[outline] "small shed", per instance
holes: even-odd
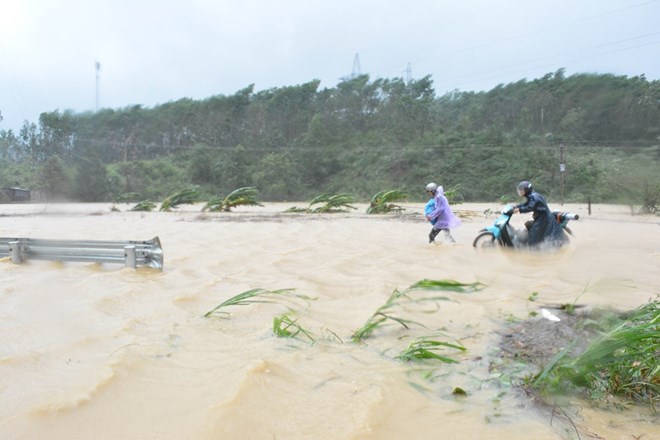
[[[15,202],[22,202],[31,200],[31,190],[27,189],[24,189],[16,187],[6,187],[8,188],[3,188],[3,190],[10,201]]]

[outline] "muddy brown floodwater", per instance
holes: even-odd
[[[201,213],[201,205],[185,205],[172,212],[129,213],[130,205],[88,204],[0,205],[0,237],[112,240],[146,240],[158,235],[164,249],[164,272],[146,268],[128,269],[118,265],[29,261],[16,266],[7,257],[0,261],[0,439],[402,439],[493,439],[497,440],[577,438],[573,428],[554,419],[511,387],[508,377],[491,368],[503,336],[516,323],[553,304],[578,303],[590,308],[634,309],[660,293],[660,218],[652,216],[631,216],[629,207],[597,205],[589,216],[584,205],[561,206],[580,214],[571,244],[555,254],[475,250],[470,243],[479,230],[494,221],[483,212],[500,208],[495,204],[466,204],[454,206],[464,224],[452,232],[457,243],[428,245],[428,225],[422,218],[423,204],[406,204],[403,215],[366,216],[364,204],[349,213],[324,215],[283,213],[297,203],[267,204],[263,207],[240,208],[230,213]],[[484,290],[468,294],[442,292],[448,298],[428,308],[404,311],[427,327],[386,325],[359,344],[351,342],[351,335],[397,290],[424,279],[485,283]],[[584,402],[572,407],[572,419],[584,438],[617,439],[660,438],[658,419],[642,409],[616,412],[594,409]],[[315,342],[273,336],[273,318],[287,311],[281,303],[263,303],[231,307],[229,319],[202,317],[207,311],[234,295],[254,288],[291,290],[314,298],[299,311],[298,322],[315,336]],[[415,338],[431,332],[447,341],[462,343],[467,351],[443,353],[461,362],[457,364],[402,362],[396,356]],[[517,214],[511,222],[521,226],[526,217]],[[452,394],[459,386],[467,396]]]

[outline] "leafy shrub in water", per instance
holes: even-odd
[[[147,212],[151,211],[156,208],[156,204],[153,202],[146,200],[148,201],[143,201],[138,203],[130,209],[132,210],[130,211],[147,211]]]
[[[229,212],[233,208],[239,206],[264,206],[257,201],[258,190],[253,187],[242,187],[244,188],[239,188],[233,191],[225,197],[214,197],[204,206],[203,211],[222,211]]]
[[[199,195],[199,190],[196,188],[189,188],[177,192],[171,195],[164,200],[163,201],[160,208],[160,211],[168,211],[177,206],[181,204],[191,204],[196,202]]]
[[[393,203],[394,202],[403,200],[407,198],[407,194],[405,192],[398,190],[385,190],[377,193],[372,197],[370,204],[366,212],[369,214],[380,214],[392,212],[399,212],[405,210],[402,207]]]
[[[294,207],[290,208],[285,212],[325,213],[329,213],[348,212],[348,209],[358,209],[350,204],[353,203],[353,198],[351,194],[345,193],[340,194],[322,194],[316,197],[312,200],[307,208],[302,208]],[[322,205],[320,206],[312,207],[315,205]]]
[[[660,403],[660,322],[660,302],[657,300],[640,307],[589,345],[583,353],[573,358],[567,356],[568,349],[558,354],[550,363],[535,379],[533,384],[537,389],[556,392],[566,391],[572,388],[588,390],[592,399],[599,400],[609,395],[619,395],[635,401],[648,402],[654,407]]]

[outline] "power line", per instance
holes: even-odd
[[[460,142],[450,142],[439,144],[400,144],[378,145],[351,145],[349,149],[357,151],[416,151],[428,149],[527,149],[528,147],[502,143],[462,141]],[[660,146],[656,144],[650,144],[651,141],[641,141],[637,139],[618,139],[614,140],[599,140],[561,141],[572,148],[601,148],[631,148],[652,149]],[[293,148],[260,146],[256,147],[242,146],[247,151],[320,151],[324,148],[314,147],[305,147],[297,146]],[[76,138],[77,143],[102,145],[110,147],[124,147],[123,142],[105,140],[100,138]],[[203,148],[214,150],[234,150],[236,146],[206,144]],[[173,145],[165,146],[170,149],[191,149],[197,147],[197,144],[183,144],[178,146]],[[561,144],[543,144],[539,144],[528,148],[555,148]],[[151,142],[135,144],[138,146],[144,146],[148,145],[156,149],[162,146]]]
[[[538,58],[514,64],[491,69],[481,70],[480,71],[452,77],[443,78],[440,80],[436,79],[437,82],[460,79],[472,76],[479,75],[483,73],[502,71],[502,74],[510,74],[521,73],[542,68],[550,68],[557,67],[557,63],[538,65],[520,70],[515,70],[503,71],[506,69],[531,63],[561,57],[567,54],[582,52],[578,49],[572,51],[550,56]],[[627,47],[585,56],[581,56],[565,60],[565,62],[576,61],[604,56],[614,53],[635,49],[651,45],[659,44],[660,40]],[[655,32],[649,34],[611,42],[596,46],[586,49],[597,49],[625,42],[660,34],[660,32]],[[483,76],[467,83],[497,78],[500,74],[495,76]]]
[[[483,43],[454,50],[413,61],[413,63],[422,63],[441,58],[453,55],[500,44],[506,42],[538,34],[545,33],[548,31],[558,29],[564,30],[567,25],[566,21],[559,24],[538,29]],[[635,4],[587,17],[570,20],[574,25],[584,21],[591,21],[609,15],[644,6],[649,4],[656,3],[660,0],[652,0]],[[384,70],[389,70],[400,69],[402,65],[401,64]]]

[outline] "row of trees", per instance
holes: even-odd
[[[400,78],[371,80],[367,74],[342,81],[336,87],[321,89],[319,81],[256,92],[252,85],[229,96],[219,95],[198,101],[186,98],[151,108],[136,106],[85,113],[58,110],[41,114],[38,123],[25,122],[19,133],[0,129],[0,185],[39,188],[52,198],[61,196],[86,201],[106,201],[130,197],[158,199],[188,185],[196,185],[207,196],[228,192],[239,187],[256,186],[264,200],[301,200],[323,192],[349,192],[364,199],[383,189],[396,188],[422,197],[425,182],[438,179],[444,186],[458,188],[465,200],[491,200],[512,193],[517,180],[531,179],[548,194],[573,199],[613,200],[622,195],[617,178],[637,179],[632,186],[655,185],[660,153],[660,82],[611,75],[582,74],[565,77],[563,69],[531,81],[523,80],[482,92],[453,92],[437,97],[430,76],[407,82]],[[566,174],[559,174],[560,144],[565,152]]]

